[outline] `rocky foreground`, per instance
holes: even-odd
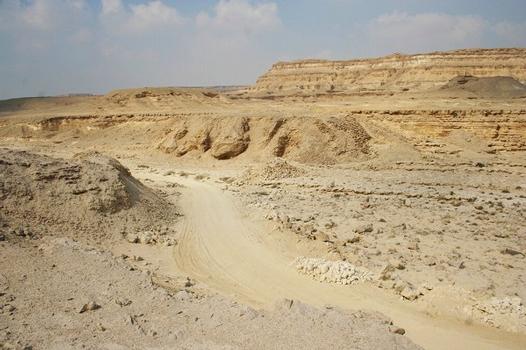
[[[84,160],[66,160],[47,157],[31,153],[2,150],[0,160],[2,198],[0,236],[0,349],[136,349],[148,347],[162,349],[182,348],[187,349],[285,349],[296,348],[317,349],[325,347],[344,349],[353,344],[355,349],[419,349],[404,335],[404,331],[384,316],[368,312],[338,310],[332,307],[319,309],[291,300],[283,300],[269,310],[256,310],[210,292],[202,293],[203,287],[188,279],[160,275],[143,263],[142,256],[113,255],[107,249],[117,240],[134,236],[132,243],[165,245],[170,234],[163,231],[154,239],[143,230],[159,232],[160,222],[168,223],[174,218],[157,216],[164,205],[164,211],[175,213],[168,203],[131,176],[128,170],[115,160],[96,154],[76,156]],[[119,225],[118,233],[114,233],[109,223]],[[151,219],[156,219],[146,227],[141,225]]]

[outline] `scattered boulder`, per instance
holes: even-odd
[[[315,239],[323,242],[327,242],[331,240],[330,239],[329,237],[326,233],[320,232],[314,234]]]
[[[369,223],[365,224],[362,224],[358,226],[355,228],[355,232],[361,234],[373,232],[374,226],[373,228],[373,224]]]
[[[394,273],[396,268],[391,264],[390,263],[386,263],[381,269],[379,274],[378,279],[383,281],[391,279],[393,274]]]
[[[406,332],[404,328],[394,326],[390,326],[389,329],[390,332],[396,334],[400,335],[404,335]]]
[[[409,301],[416,300],[419,296],[420,294],[412,285],[408,284],[407,284],[400,293],[400,294],[404,299],[411,300]]]

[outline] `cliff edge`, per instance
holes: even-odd
[[[278,62],[266,73],[259,78],[254,86],[249,89],[249,96],[256,97],[303,96],[372,93],[384,94],[409,91],[416,92],[439,88],[456,76],[475,76],[480,77],[509,76],[522,83],[526,82],[526,48],[511,48],[509,49],[467,49],[454,51],[412,55],[395,54],[378,58],[339,61],[319,60],[303,60],[288,62]]]

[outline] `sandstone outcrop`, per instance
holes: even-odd
[[[455,51],[413,55],[396,54],[379,58],[338,61],[318,60],[302,60],[290,62],[278,62],[266,73],[260,77],[248,93],[255,97],[289,96],[300,95],[309,96],[339,94],[372,93],[395,93],[405,91],[420,91],[440,87],[456,76],[474,75],[479,77],[500,76],[509,76],[521,82],[526,82],[526,49],[469,49]]]
[[[158,148],[164,152],[174,154],[179,157],[191,152],[195,154],[209,153],[213,158],[221,160],[237,157],[243,153],[258,154],[267,158],[281,157],[298,161],[303,163],[332,164],[337,162],[357,160],[366,157],[370,154],[369,143],[371,137],[358,121],[350,116],[335,116],[326,118],[295,117],[291,118],[253,118],[241,117],[215,118],[181,119],[177,121],[176,125],[159,143]]]

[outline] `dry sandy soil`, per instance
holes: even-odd
[[[0,102],[0,349],[37,349],[269,349],[349,349],[524,349],[526,345],[526,103],[526,87],[512,77],[443,77],[440,85],[413,90],[339,94],[300,94],[290,89],[285,96],[269,93],[269,80],[276,73],[268,73],[256,86],[239,92],[200,89],[150,88],[115,91],[104,96],[21,99]]]

